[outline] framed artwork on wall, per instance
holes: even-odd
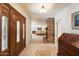
[[[72,29],[79,29],[79,11],[78,11],[74,13],[73,13],[71,17],[72,17]]]

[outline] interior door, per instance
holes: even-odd
[[[0,4],[0,55],[9,55],[9,7],[8,7],[5,5],[4,4]]]

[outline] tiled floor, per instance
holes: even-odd
[[[32,34],[32,38],[31,43],[43,43],[43,37],[45,37],[45,35],[38,35]]]
[[[40,40],[40,38],[42,38],[43,36],[40,36],[40,38],[38,38],[38,36],[37,37],[35,36],[35,40],[37,38],[37,41],[34,41],[32,40],[32,42],[30,42],[30,44],[21,52],[20,56],[36,56],[36,52],[37,50],[47,50],[50,51],[51,56],[56,56],[57,55],[57,46],[55,44],[52,44],[52,43],[46,43],[46,44],[42,43],[42,41],[41,41],[42,39]],[[38,41],[38,43],[36,43]],[[34,38],[33,38],[34,39]],[[39,40],[38,39],[39,39]]]

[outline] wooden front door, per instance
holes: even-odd
[[[9,7],[5,6],[7,5],[1,4],[0,5],[0,55],[9,55],[9,25],[10,27],[9,20],[10,22],[9,17],[10,16],[9,13],[10,15],[9,11]]]

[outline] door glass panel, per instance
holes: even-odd
[[[3,51],[8,48],[8,18],[6,16],[2,16],[2,51]]]
[[[20,42],[20,23],[21,22],[17,21],[17,42]]]
[[[25,35],[25,29],[24,31],[25,27],[25,24],[23,24],[23,40]]]

